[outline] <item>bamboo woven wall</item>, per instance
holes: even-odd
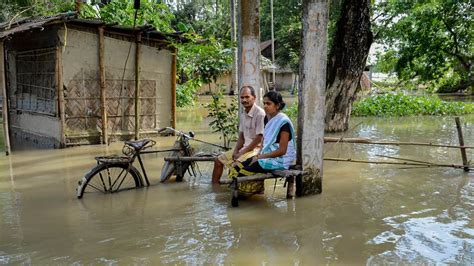
[[[62,81],[64,85],[65,127],[66,145],[71,145],[93,143],[99,143],[103,133],[102,128],[101,101],[100,95],[99,40],[99,32],[89,31],[83,31],[78,28],[68,28],[68,30],[59,30],[60,43],[66,44],[62,53],[62,64],[63,70]],[[105,111],[107,115],[107,134],[114,139],[130,139],[135,134],[135,54],[136,48],[134,43],[108,36],[105,31],[103,56],[105,77]],[[171,122],[171,51],[143,45],[140,50],[140,133],[142,137],[150,133],[157,134],[155,128],[159,127],[170,126]],[[127,56],[130,50],[131,55],[127,61]]]
[[[83,71],[71,80],[65,91],[66,121],[67,131],[69,135],[80,136],[90,136],[99,135],[101,131],[100,94],[99,82],[97,77],[97,73]],[[108,117],[108,124],[109,134],[116,135],[130,134],[134,131],[135,125],[134,103],[135,93],[135,85],[133,80],[124,80],[122,85],[122,80],[112,79],[106,80],[106,109]],[[140,93],[141,112],[140,117],[140,125],[141,131],[148,131],[156,128],[156,81],[152,80],[141,80]]]

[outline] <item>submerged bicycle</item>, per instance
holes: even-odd
[[[169,152],[169,158],[191,158],[192,155],[199,157],[204,158],[198,161],[212,161],[216,157],[203,154],[195,154],[188,141],[193,140],[222,148],[224,147],[214,144],[194,139],[194,133],[190,132],[187,134],[169,127],[159,130],[160,134],[166,131],[175,133],[177,138],[172,148],[164,150],[148,150],[157,143],[150,139],[145,139],[133,141],[125,141],[122,150],[123,156],[103,156],[95,157],[97,165],[88,172],[78,183],[78,187],[76,188],[77,198],[81,198],[88,193],[114,193],[125,190],[137,188],[150,185],[149,181],[141,155],[153,153]],[[165,160],[160,177],[160,182],[164,182],[169,179],[172,175],[176,175],[176,181],[181,182],[187,171],[191,176],[196,176],[196,160]],[[138,160],[141,169],[141,173],[133,164]]]

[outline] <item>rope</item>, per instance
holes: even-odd
[[[124,64],[122,77],[121,80],[121,87],[119,95],[119,98],[123,97],[122,96],[123,91],[124,87],[124,77],[126,72],[126,68],[129,58],[131,52],[132,44],[133,44],[131,41],[130,43],[127,56]],[[138,15],[138,9],[135,9],[133,24],[133,28],[135,28]],[[119,102],[119,108],[117,108],[117,112],[116,117],[119,117],[119,114],[123,112],[122,111],[121,109],[123,108],[121,99]],[[109,135],[113,136],[115,131],[115,127],[117,124],[117,120],[116,120],[112,127],[111,134]],[[111,141],[109,141],[108,145],[110,145]],[[122,124],[123,122],[123,116],[122,118]]]

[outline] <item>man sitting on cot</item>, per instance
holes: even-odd
[[[261,148],[264,129],[264,125],[265,113],[263,109],[255,104],[256,98],[255,88],[248,86],[243,86],[240,91],[240,101],[244,111],[240,114],[239,129],[239,136],[235,147],[233,151],[232,150],[222,154],[215,161],[212,176],[212,183],[219,183],[225,165],[230,168],[237,162],[242,162],[258,154]]]

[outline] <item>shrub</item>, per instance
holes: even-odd
[[[357,116],[402,116],[425,115],[460,115],[474,113],[474,104],[470,103],[454,102],[445,102],[433,96],[411,96],[400,94],[386,94],[369,97],[354,103],[352,111],[352,115]]]
[[[220,133],[224,144],[224,147],[230,148],[230,143],[237,140],[239,118],[238,117],[238,106],[237,97],[233,98],[229,106],[223,100],[223,94],[219,92],[212,95],[212,100],[210,104],[204,105],[208,112],[208,117],[212,119],[209,125],[213,130],[213,132]]]

